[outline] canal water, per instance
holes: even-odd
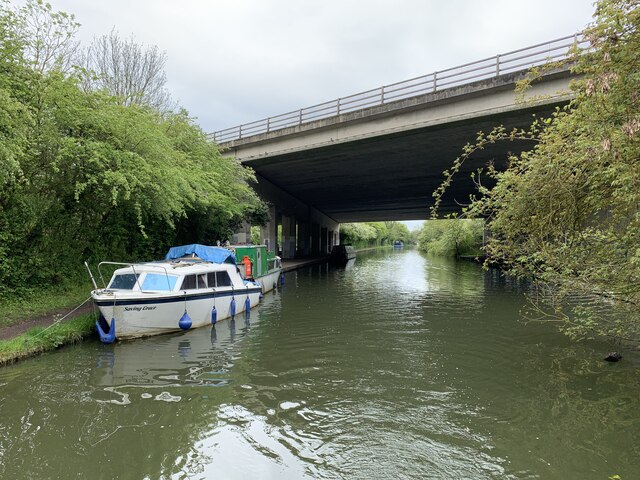
[[[601,361],[609,346],[603,343],[572,343],[549,325],[522,323],[518,312],[525,304],[526,285],[504,279],[497,271],[484,271],[475,264],[421,256],[417,251],[388,251],[360,255],[354,264],[342,269],[317,266],[286,274],[284,288],[268,295],[247,321],[243,316],[208,328],[104,346],[92,341],[0,369],[0,478],[12,479],[87,478],[95,479],[192,478],[249,479],[370,479],[393,478],[422,479],[606,479],[617,473],[625,480],[640,477],[640,354],[628,353],[617,365]]]

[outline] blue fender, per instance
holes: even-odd
[[[215,305],[212,307],[211,316],[211,324],[214,325],[217,323],[217,311]]]
[[[183,315],[180,319],[178,323],[179,327],[184,330],[186,330],[190,329],[192,325],[192,321],[190,317],[186,311],[185,311]]]
[[[245,302],[245,316],[246,318],[250,318],[250,307],[251,309],[250,300],[248,296],[247,295]]]
[[[230,306],[230,314],[232,319],[234,319],[236,312],[236,302],[235,297],[233,297]]]
[[[99,320],[96,321],[96,328],[102,343],[109,344],[114,342],[116,338],[115,329],[116,323],[115,318],[112,318],[109,330],[106,333],[101,326]]]

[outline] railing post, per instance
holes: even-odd
[[[238,128],[238,139],[241,139],[242,137],[242,126],[241,124]]]
[[[267,118],[267,123],[266,132],[269,133],[270,129],[270,117]]]
[[[433,92],[436,92],[437,90],[437,72],[436,70],[433,74]]]
[[[303,124],[302,123],[303,115],[303,109],[300,109],[299,112],[299,125]]]
[[[500,74],[500,54],[496,55],[496,76],[497,78]]]
[[[336,104],[337,111],[337,115],[340,115],[340,106],[341,98],[338,98],[337,101],[337,106]]]
[[[381,100],[380,104],[384,104],[385,100],[385,86],[381,87]]]

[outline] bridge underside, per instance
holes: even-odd
[[[508,128],[526,127],[532,122],[532,113],[541,116],[548,115],[556,105],[548,104],[540,107],[515,111],[379,136],[311,149],[250,160],[245,163],[256,171],[259,181],[261,177],[301,201],[339,222],[427,219],[433,202],[432,194],[443,179],[442,171],[450,167],[467,142],[473,143],[479,131],[489,132],[495,126],[501,124]],[[477,152],[464,165],[443,199],[441,212],[458,211],[476,190],[470,173],[493,162],[499,167],[505,166],[509,152],[517,153],[532,146],[527,142],[505,142]]]

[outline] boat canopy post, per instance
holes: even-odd
[[[86,267],[92,282],[95,290],[99,289],[98,288],[96,282],[88,264],[86,260],[84,263]]]

